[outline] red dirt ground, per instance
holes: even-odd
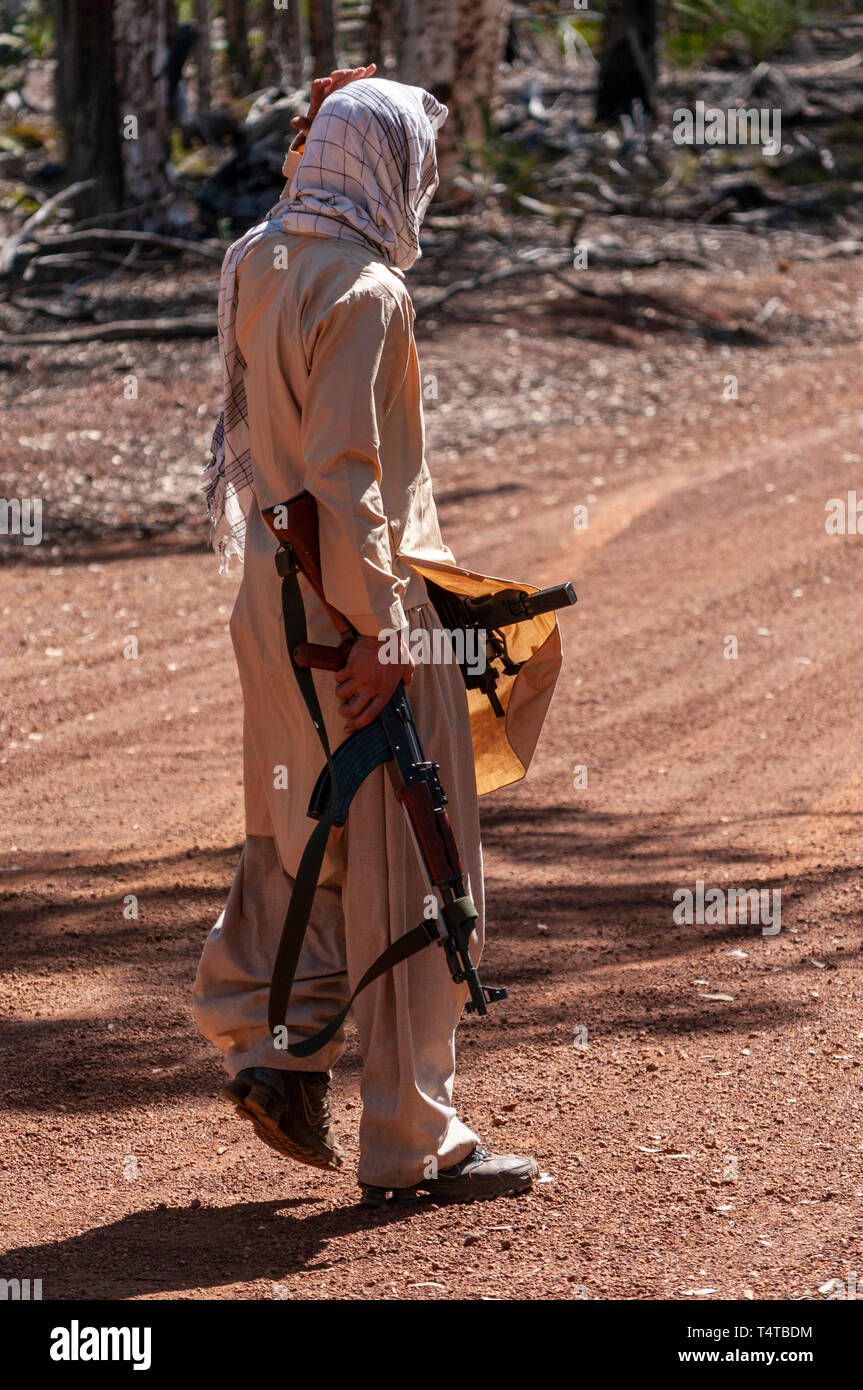
[[[529,779],[483,803],[490,914],[484,978],[510,987],[510,1001],[459,1031],[458,1106],[491,1147],[536,1154],[545,1176],[529,1196],[459,1208],[424,1206],[387,1214],[358,1208],[352,1171],[332,1177],[290,1164],[259,1144],[219,1097],[219,1065],[191,1022],[190,989],[201,942],[224,902],[242,838],[240,700],[226,625],[237,578],[220,579],[193,523],[182,535],[58,548],[45,565],[15,561],[0,570],[4,669],[4,999],[2,1276],[42,1278],[45,1299],[816,1299],[828,1280],[863,1279],[863,973],[861,969],[860,536],[826,534],[825,501],[863,487],[863,410],[859,391],[860,265],[846,262],[767,271],[737,286],[725,273],[689,275],[692,300],[753,310],[777,294],[809,327],[760,346],[712,346],[675,334],[621,343],[614,333],[581,335],[566,306],[543,305],[531,323],[504,303],[493,324],[445,322],[420,345],[441,390],[429,407],[430,456],[447,536],[462,563],[539,583],[574,579],[580,604],[564,618],[565,668]],[[82,467],[85,503],[107,475],[123,365],[115,347],[112,378],[92,352],[66,354],[67,374],[46,379],[43,350],[12,365],[2,439],[19,460],[18,495],[42,475],[48,499]],[[166,448],[216,392],[210,345],[168,345],[153,356],[153,390],[123,427]],[[676,925],[672,894],[703,879],[707,887],[781,888],[781,933],[744,925]],[[354,1045],[336,1075],[338,1134],[355,1155],[359,1059]],[[33,436],[91,429],[52,464]],[[572,507],[588,504],[588,530],[573,530]],[[727,375],[738,376],[739,399],[722,401]],[[123,659],[127,636],[139,637],[139,659]],[[138,920],[123,917],[127,894],[139,899]],[[140,456],[146,486],[161,464]],[[574,787],[574,766],[587,767],[588,788]]]

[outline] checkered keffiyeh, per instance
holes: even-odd
[[[218,310],[218,324],[224,405],[213,435],[211,461],[205,472],[204,488],[221,572],[226,571],[231,554],[242,562],[247,518],[254,495],[243,358],[236,340],[237,268],[247,250],[269,234],[289,232],[337,237],[366,245],[400,274],[420,258],[419,233],[421,222],[438,183],[434,134],[446,118],[448,109],[423,89],[373,77],[357,81],[327,97],[308,134],[300,165],[286,195],[270,211],[266,220],[253,227],[228,249],[222,265]]]

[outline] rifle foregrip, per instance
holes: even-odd
[[[431,877],[435,883],[462,875],[463,868],[448,815],[445,810],[436,810],[433,804],[430,791],[426,783],[419,782],[412,785],[403,786],[397,793],[397,797],[406,810]]]

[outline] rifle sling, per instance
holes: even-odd
[[[311,911],[330,831],[333,825],[343,824],[347,811],[344,794],[340,805],[335,765],[311,670],[297,665],[294,659],[294,649],[307,640],[305,611],[296,568],[288,568],[282,550],[278,556],[278,569],[282,577],[282,607],[286,642],[292,667],[326,759],[326,764],[318,783],[322,793],[326,788],[326,802],[315,809],[319,818],[308,840],[299,865],[274,964],[269,996],[268,1025],[271,1033],[284,1026],[297,966]],[[310,1056],[321,1049],[340,1029],[357,995],[374,980],[436,939],[437,935],[433,922],[429,921],[406,933],[384,950],[363,975],[345,1006],[316,1035],[286,1046],[293,1057]],[[386,760],[377,756],[374,767]],[[350,794],[361,784],[357,781]]]

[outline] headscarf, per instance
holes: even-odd
[[[309,131],[300,164],[286,194],[262,221],[229,247],[222,265],[218,311],[218,328],[224,405],[213,435],[211,462],[205,471],[204,486],[221,571],[226,571],[231,554],[243,560],[246,520],[254,497],[243,358],[236,340],[237,269],[247,250],[269,234],[289,232],[337,237],[365,245],[401,276],[420,256],[419,229],[438,182],[434,134],[448,116],[447,108],[424,89],[373,77],[354,82],[326,98]]]

